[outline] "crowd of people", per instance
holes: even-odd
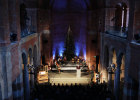
[[[80,85],[74,84],[76,85],[71,84],[70,86],[66,85],[65,86],[63,85],[60,86],[59,83],[56,87],[56,85],[51,86],[53,85],[45,85],[41,84],[43,85],[38,85],[35,92],[33,93],[37,93],[33,96],[36,96],[31,100],[107,100],[107,97],[109,99],[108,100],[112,100],[110,99],[109,98],[112,98],[112,96],[111,92],[107,89],[107,85],[105,84],[100,84],[84,85]]]
[[[66,64],[68,62],[68,63],[71,62],[75,64],[78,63],[86,63],[84,59],[81,57],[75,56],[75,57],[71,59],[71,61],[67,61],[67,58],[66,57],[62,57],[58,56],[59,57],[55,57],[55,60],[54,58],[53,63],[57,63],[56,62],[59,64]]]

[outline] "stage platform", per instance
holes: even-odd
[[[76,71],[63,71],[60,73],[56,71],[54,72],[50,71],[52,72],[49,72],[49,81],[53,86],[55,84],[56,85],[60,84],[61,86],[63,84],[64,85],[68,84],[66,85],[76,84],[74,83],[79,84],[83,85],[90,84],[91,80],[91,75],[87,72],[81,72],[81,77],[77,78],[76,75],[77,74]]]

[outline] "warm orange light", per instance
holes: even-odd
[[[103,68],[100,74],[100,77],[101,83],[106,82],[108,81],[107,76],[108,75],[106,70],[104,69]]]

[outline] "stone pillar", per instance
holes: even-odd
[[[1,88],[2,92],[1,90],[2,94],[2,99],[8,99],[12,97],[12,70],[11,57],[10,48],[8,47],[2,47],[4,48],[0,48],[0,80]]]
[[[1,52],[1,59],[0,59],[2,62],[2,72],[1,70],[3,79],[2,84],[3,92],[2,90],[3,94],[3,99],[7,99],[8,97],[8,83],[7,85],[8,82],[7,77],[7,73],[6,60],[6,52]]]
[[[120,89],[120,69],[122,61],[122,55],[118,55],[120,56],[117,56],[117,68],[115,74],[114,86],[114,90],[115,100],[119,100],[120,91],[119,93]]]
[[[13,95],[13,99],[15,100],[20,97],[18,97],[19,95],[19,89],[17,87],[18,81],[17,83],[18,79],[18,77],[12,84]]]
[[[130,7],[129,12],[129,21],[128,34],[128,39],[130,42],[133,38],[133,32],[134,20],[135,6],[135,0],[129,0]]]
[[[30,91],[29,80],[29,76],[28,69],[26,65],[24,65],[24,71],[23,69],[24,78],[23,76],[24,80],[24,99],[26,100],[30,100]]]
[[[35,87],[34,86],[34,69],[32,64],[31,73],[30,72],[31,77],[30,75],[31,81],[31,88]]]
[[[140,100],[140,68],[139,70],[139,84],[138,95],[138,100]]]
[[[108,86],[109,90],[113,91],[112,90],[112,69],[110,65],[108,68]]]
[[[112,89],[112,69],[110,65],[112,64],[112,59],[113,55],[112,48],[109,48],[109,61],[108,74],[108,86],[111,91]]]
[[[38,59],[37,57],[38,61],[38,65],[42,64],[41,63],[41,36],[39,32],[38,37]]]
[[[126,63],[125,64],[125,79],[123,93],[123,100],[131,100],[130,97],[131,93],[129,92],[131,92],[130,85],[132,83],[132,79],[131,78],[128,74],[128,71],[130,64],[131,59],[130,61],[131,55],[130,57],[131,53],[131,49],[129,44],[127,44],[126,52],[125,56],[126,56],[125,62],[128,62]]]
[[[8,88],[7,86],[8,94],[8,98],[11,98],[12,94],[12,74],[13,76],[12,69],[12,65],[11,58],[12,60],[11,56],[12,58],[10,50],[12,48],[7,48],[6,55],[5,54],[6,58],[6,68],[7,80],[7,84]]]
[[[1,83],[0,85],[0,100],[2,100],[2,94],[1,87]]]
[[[103,70],[104,60],[104,51],[103,53],[104,49],[104,35],[101,31],[100,34],[100,39],[101,37],[100,42],[100,65]]]
[[[108,86],[109,90],[113,91],[112,90],[112,74],[108,74]]]

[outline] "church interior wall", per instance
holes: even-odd
[[[41,64],[40,60],[43,55],[47,58],[45,62],[49,62],[53,55],[53,49],[58,47],[54,47],[60,44],[60,48],[65,43],[65,39],[69,25],[73,31],[74,39],[77,43],[79,48],[83,50],[83,54],[86,58],[87,62],[89,62],[89,66],[96,65],[96,59],[94,56],[100,55],[99,71],[102,72],[105,77],[103,77],[102,82],[104,80],[108,81],[108,73],[106,69],[107,65],[103,62],[105,58],[105,47],[107,44],[109,55],[108,53],[109,59],[108,64],[114,63],[117,67],[117,56],[121,51],[123,54],[121,69],[122,71],[120,75],[120,80],[125,81],[126,86],[123,87],[131,90],[128,85],[129,81],[127,74],[131,79],[136,81],[134,84],[140,83],[138,79],[140,79],[139,63],[140,55],[139,57],[140,51],[140,47],[139,43],[135,43],[131,41],[127,38],[124,39],[119,37],[110,35],[105,33],[109,26],[114,26],[114,22],[110,20],[112,20],[115,16],[116,5],[119,3],[125,3],[132,13],[129,14],[134,14],[134,22],[133,24],[130,17],[130,21],[129,26],[133,26],[133,31],[128,33],[127,35],[131,36],[132,40],[136,40],[134,35],[140,33],[140,13],[139,15],[140,9],[139,4],[140,4],[139,0],[135,0],[134,8],[135,8],[133,13],[133,5],[131,5],[132,0],[106,0],[106,4],[103,0],[95,1],[89,0],[97,4],[94,8],[90,6],[88,11],[86,11],[85,6],[78,6],[75,12],[73,8],[61,10],[63,9],[55,9],[59,6],[57,6],[50,8],[45,5],[45,0],[22,0],[18,1],[14,0],[0,0],[0,34],[0,93],[0,99],[11,100],[15,98],[20,100],[23,96],[23,89],[22,62],[22,54],[24,50],[27,58],[28,56],[28,52],[30,47],[32,50],[32,55],[34,51],[34,47],[36,44],[36,56],[38,56],[37,61],[37,65]],[[28,23],[30,30],[35,33],[28,36],[21,38],[20,21],[20,6],[23,2],[26,6],[26,10],[30,20]],[[17,37],[16,41],[12,42],[10,40],[10,33],[16,33]],[[110,48],[114,48],[116,53],[116,58],[113,52]],[[71,5],[75,6],[80,0],[74,4],[72,3]],[[127,92],[125,100],[127,100],[128,93]],[[134,89],[137,93],[140,90]],[[65,2],[64,5],[58,5],[64,7],[65,7]],[[40,5],[37,5],[39,1]],[[127,51],[129,47],[130,51]],[[83,10],[79,12],[78,10]],[[138,84],[137,87],[140,87]]]

